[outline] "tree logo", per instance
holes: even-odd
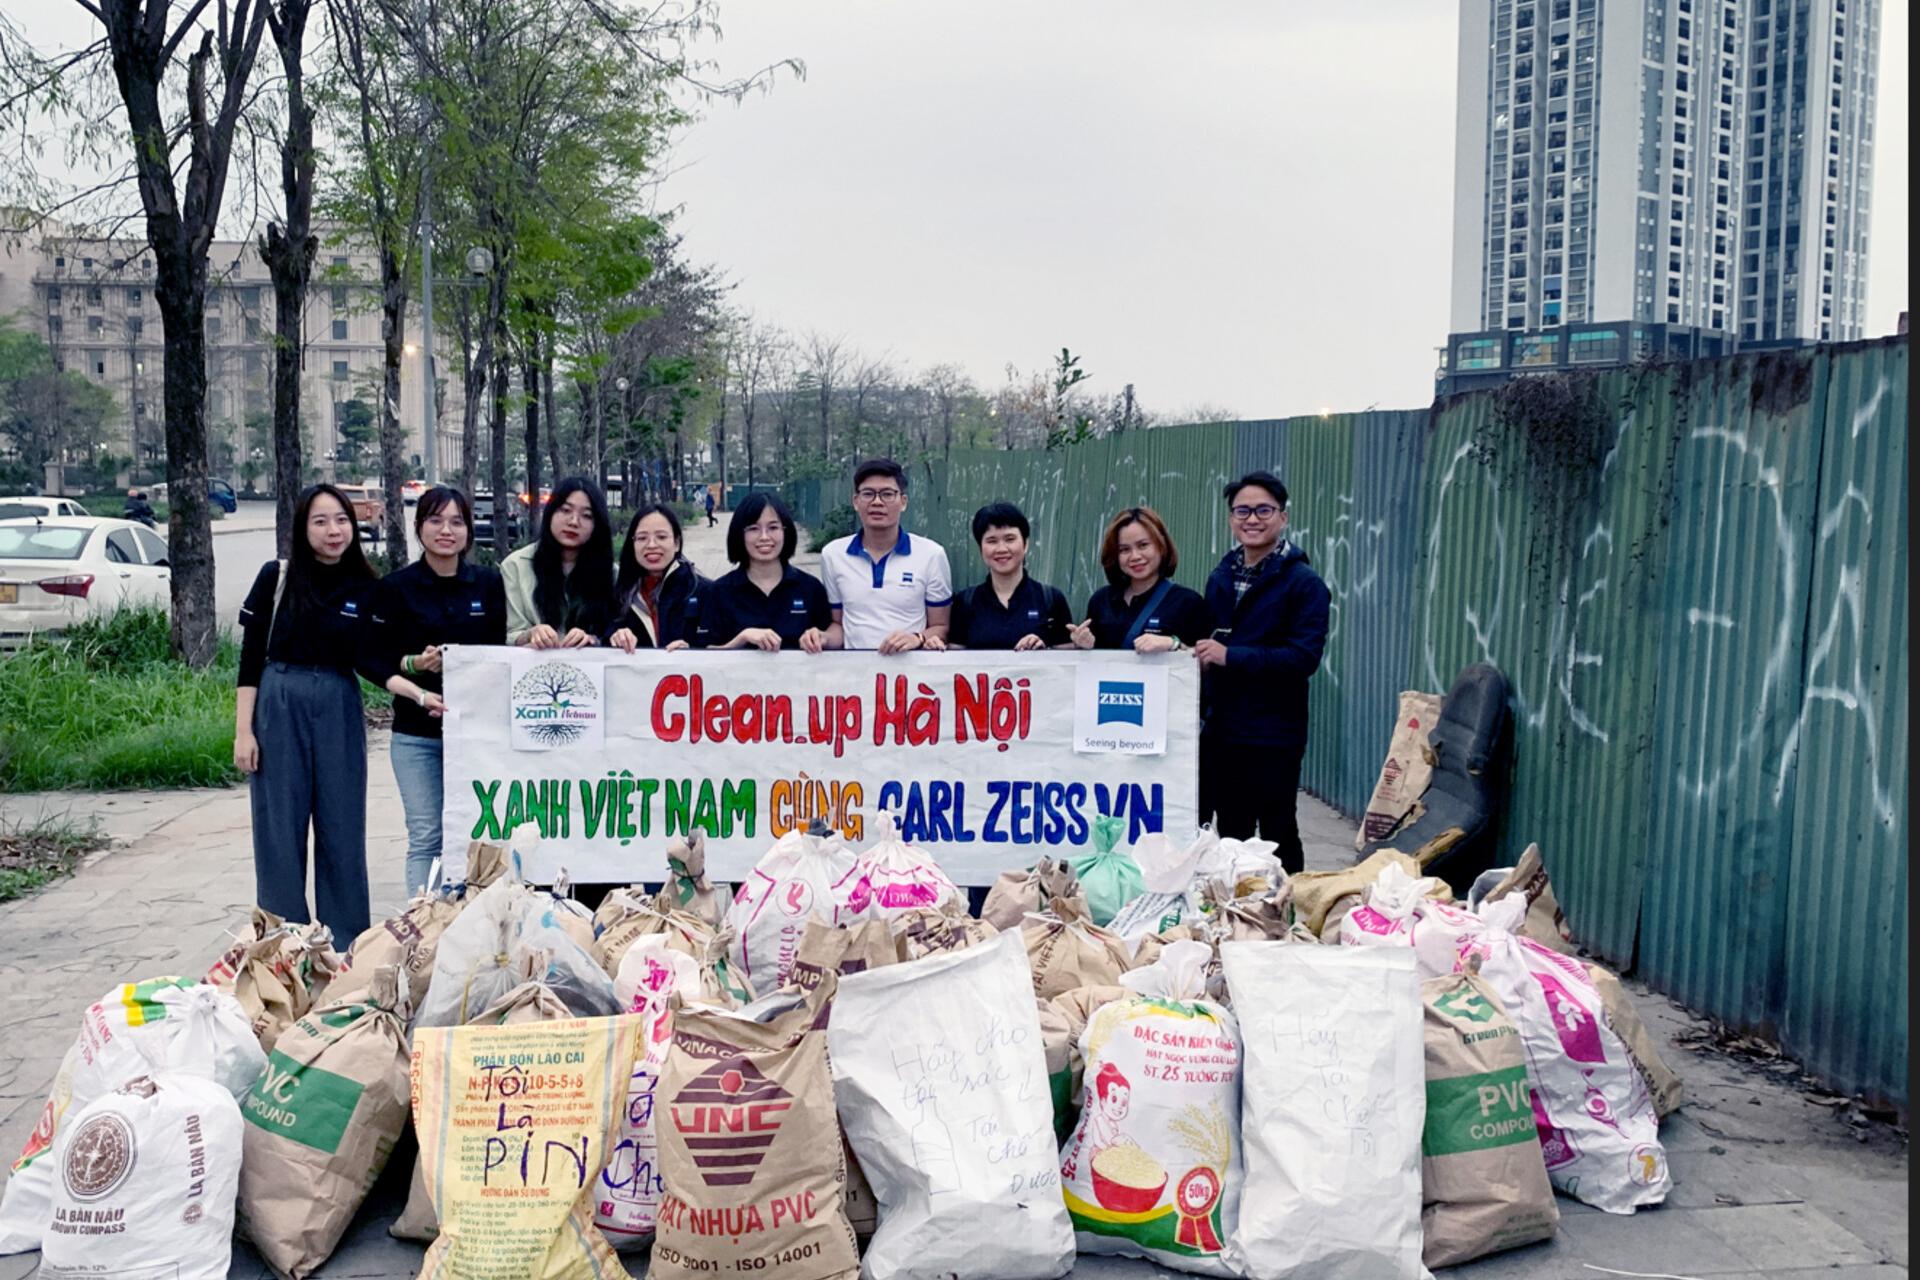
[[[600,691],[582,666],[562,661],[547,661],[530,668],[511,688],[511,715],[517,738],[528,745],[545,748],[570,745],[580,741],[600,719]]]

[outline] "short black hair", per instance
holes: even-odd
[[[448,506],[455,506],[468,531],[467,541],[458,554],[463,558],[472,547],[474,523],[471,504],[466,494],[455,486],[437,485],[423,492],[416,501],[414,526],[415,534],[424,547],[424,526],[429,519]]]
[[[797,546],[797,527],[792,512],[776,494],[763,491],[749,493],[735,508],[732,514],[726,538],[727,555],[730,562],[743,568],[748,564],[749,558],[744,542],[745,531],[760,520],[766,511],[771,510],[778,516],[784,531],[784,541],[780,559],[784,566],[791,561]]]
[[[1017,506],[1005,501],[996,501],[981,507],[974,515],[972,521],[972,531],[977,544],[982,543],[986,532],[993,528],[1009,528],[1017,530],[1025,540],[1031,538],[1029,521]]]
[[[1242,489],[1255,486],[1263,488],[1271,493],[1282,510],[1287,508],[1289,499],[1288,492],[1280,480],[1270,472],[1263,469],[1249,472],[1224,486],[1223,497],[1230,504]]]
[[[861,462],[855,469],[852,486],[857,489],[864,481],[872,477],[883,476],[895,481],[904,494],[908,489],[908,482],[906,472],[898,462],[887,458],[875,458]]]

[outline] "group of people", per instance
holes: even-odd
[[[1203,594],[1173,581],[1179,557],[1164,520],[1149,506],[1127,506],[1108,520],[1097,551],[1106,580],[1076,616],[1062,592],[1027,575],[1031,523],[1012,503],[982,506],[971,525],[987,576],[957,594],[945,548],[904,528],[909,478],[898,462],[877,458],[856,468],[851,492],[859,529],[825,546],[818,578],[793,567],[799,533],[793,514],[776,494],[753,492],[733,510],[725,542],[732,571],[709,579],[685,556],[681,524],[671,507],[655,503],[633,514],[617,557],[605,494],[585,476],[561,480],[544,507],[538,538],[491,569],[471,563],[473,508],[460,489],[438,485],[420,496],[413,521],[422,556],[380,579],[362,551],[350,501],[330,484],[310,486],[297,503],[290,558],[264,564],[239,615],[243,632],[234,761],[251,779],[258,904],[289,920],[306,921],[307,829],[312,828],[316,915],[348,942],[368,925],[364,724],[356,674],[394,695],[391,760],[407,823],[406,885],[410,894],[424,887],[442,847],[442,654],[449,645],[782,650],[1129,649],[1139,653],[1190,652],[1202,671],[1200,810],[1222,836],[1270,838],[1290,873],[1304,865],[1294,808],[1308,725],[1308,680],[1319,665],[1328,627],[1329,590],[1288,537],[1287,489],[1271,472],[1253,471],[1223,488],[1234,547],[1209,574]]]

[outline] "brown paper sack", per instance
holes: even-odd
[[[765,1004],[785,1003],[758,1022],[697,1006],[681,1006],[674,1014],[673,1036],[657,1096],[665,1102],[659,1132],[659,1155],[665,1187],[648,1275],[654,1280],[745,1272],[794,1280],[854,1280],[860,1268],[856,1239],[845,1210],[846,1168],[827,1054],[825,1024],[839,975],[827,972],[812,993],[784,992]]]
[[[410,1054],[400,1007],[398,968],[386,965],[365,978],[359,997],[318,1007],[279,1036],[266,1073],[243,1102],[244,1133],[238,1207],[240,1227],[278,1274],[300,1280],[329,1259],[388,1159],[409,1118]]]
[[[1577,955],[1577,949],[1548,877],[1538,843],[1530,843],[1513,869],[1486,897],[1487,902],[1498,901],[1512,893],[1522,893],[1528,902],[1528,910],[1520,931],[1521,935],[1562,954]]]
[[[334,1004],[363,996],[375,972],[391,964],[401,972],[401,995],[409,1006],[417,1007],[428,990],[440,936],[458,915],[463,905],[448,896],[417,895],[400,914],[372,926],[354,940],[337,973],[315,1003]]]
[[[728,957],[731,928],[716,929],[704,919],[686,912],[676,911],[661,913],[650,900],[639,900],[617,891],[608,897],[622,896],[622,903],[609,917],[591,950],[611,977],[618,977],[619,964],[639,937],[655,934],[665,935],[669,948],[687,955],[699,966],[701,978],[701,1000],[731,1008],[753,999],[752,986],[733,973]]]
[[[848,926],[830,925],[816,918],[809,919],[796,952],[790,978],[791,983],[809,992],[818,987],[825,973],[847,974],[896,963],[898,955],[886,920],[870,918]]]
[[[1051,916],[1028,916],[1021,929],[1037,996],[1046,1000],[1080,986],[1116,983],[1132,962],[1125,943],[1109,931],[1092,924],[1082,898],[1053,898]]]
[[[690,836],[676,837],[669,842],[666,852],[670,871],[655,899],[656,906],[663,911],[680,910],[701,918],[717,928],[722,924],[732,900],[731,891],[715,887],[707,877],[705,866],[705,832],[696,829]]]
[[[1653,1038],[1639,1016],[1617,975],[1603,965],[1587,962],[1586,967],[1602,1000],[1604,1020],[1625,1045],[1648,1087],[1658,1117],[1663,1119],[1681,1105],[1683,1090],[1682,1080],[1664,1061]]]
[[[1338,899],[1349,896],[1359,897],[1378,880],[1379,874],[1387,865],[1398,865],[1412,877],[1420,878],[1419,864],[1409,855],[1393,850],[1379,850],[1353,866],[1339,871],[1302,872],[1289,878],[1293,916],[1318,937],[1326,937],[1326,917]],[[1429,892],[1437,901],[1452,901],[1452,892],[1442,880]]]
[[[1431,732],[1441,713],[1442,696],[1418,691],[1403,691],[1399,696],[1398,714],[1383,765],[1354,841],[1356,850],[1364,849],[1369,842],[1385,839],[1420,814],[1419,800],[1431,781],[1435,760],[1430,744]]]
[[[313,1007],[316,995],[331,983],[340,966],[340,956],[333,948],[330,932],[321,924],[284,926],[248,946],[238,966],[230,990],[247,1015],[263,1050],[271,1053],[280,1035]]]
[[[508,846],[475,840],[468,847],[463,901],[469,901],[508,872],[512,855]]]
[[[1525,1054],[1518,1031],[1488,984],[1474,973],[1455,973],[1422,983],[1427,1111],[1422,1148],[1423,1264],[1434,1269],[1551,1237],[1559,1219],[1532,1112]]]
[[[956,915],[932,908],[919,908],[900,913],[891,920],[898,960],[910,961],[930,955],[968,948],[997,936],[1000,930],[990,922],[964,915]]]
[[[284,919],[256,905],[252,908],[248,927],[222,954],[207,971],[202,982],[231,991],[232,983],[250,947],[285,926]]]
[[[1085,906],[1084,894],[1070,865],[1042,857],[1032,869],[1003,872],[990,888],[982,906],[981,917],[1002,932],[1022,927],[1026,914],[1042,912],[1046,903],[1057,897],[1076,898]]]

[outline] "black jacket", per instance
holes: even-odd
[[[502,578],[496,570],[464,562],[455,574],[442,578],[422,558],[387,575],[372,589],[368,621],[361,634],[357,669],[368,681],[382,688],[393,675],[402,674],[401,659],[423,652],[430,645],[501,645],[505,643],[507,606]],[[409,698],[395,698],[393,732],[440,739],[443,725]],[[441,674],[421,670],[407,677],[426,692],[443,692]]]
[[[633,632],[638,648],[663,648],[677,639],[691,643],[700,608],[699,598],[712,583],[699,574],[690,560],[680,557],[670,563],[661,582],[656,599],[662,634],[655,637],[650,614],[638,584],[634,585],[600,637],[605,644],[616,631],[626,628]]]
[[[1330,593],[1303,551],[1289,543],[1269,554],[1279,558],[1237,598],[1230,552],[1208,578],[1205,596],[1217,628],[1228,629],[1226,666],[1206,668],[1203,696],[1204,732],[1216,741],[1248,745],[1304,747],[1308,733],[1308,680],[1320,664],[1328,632]]]

